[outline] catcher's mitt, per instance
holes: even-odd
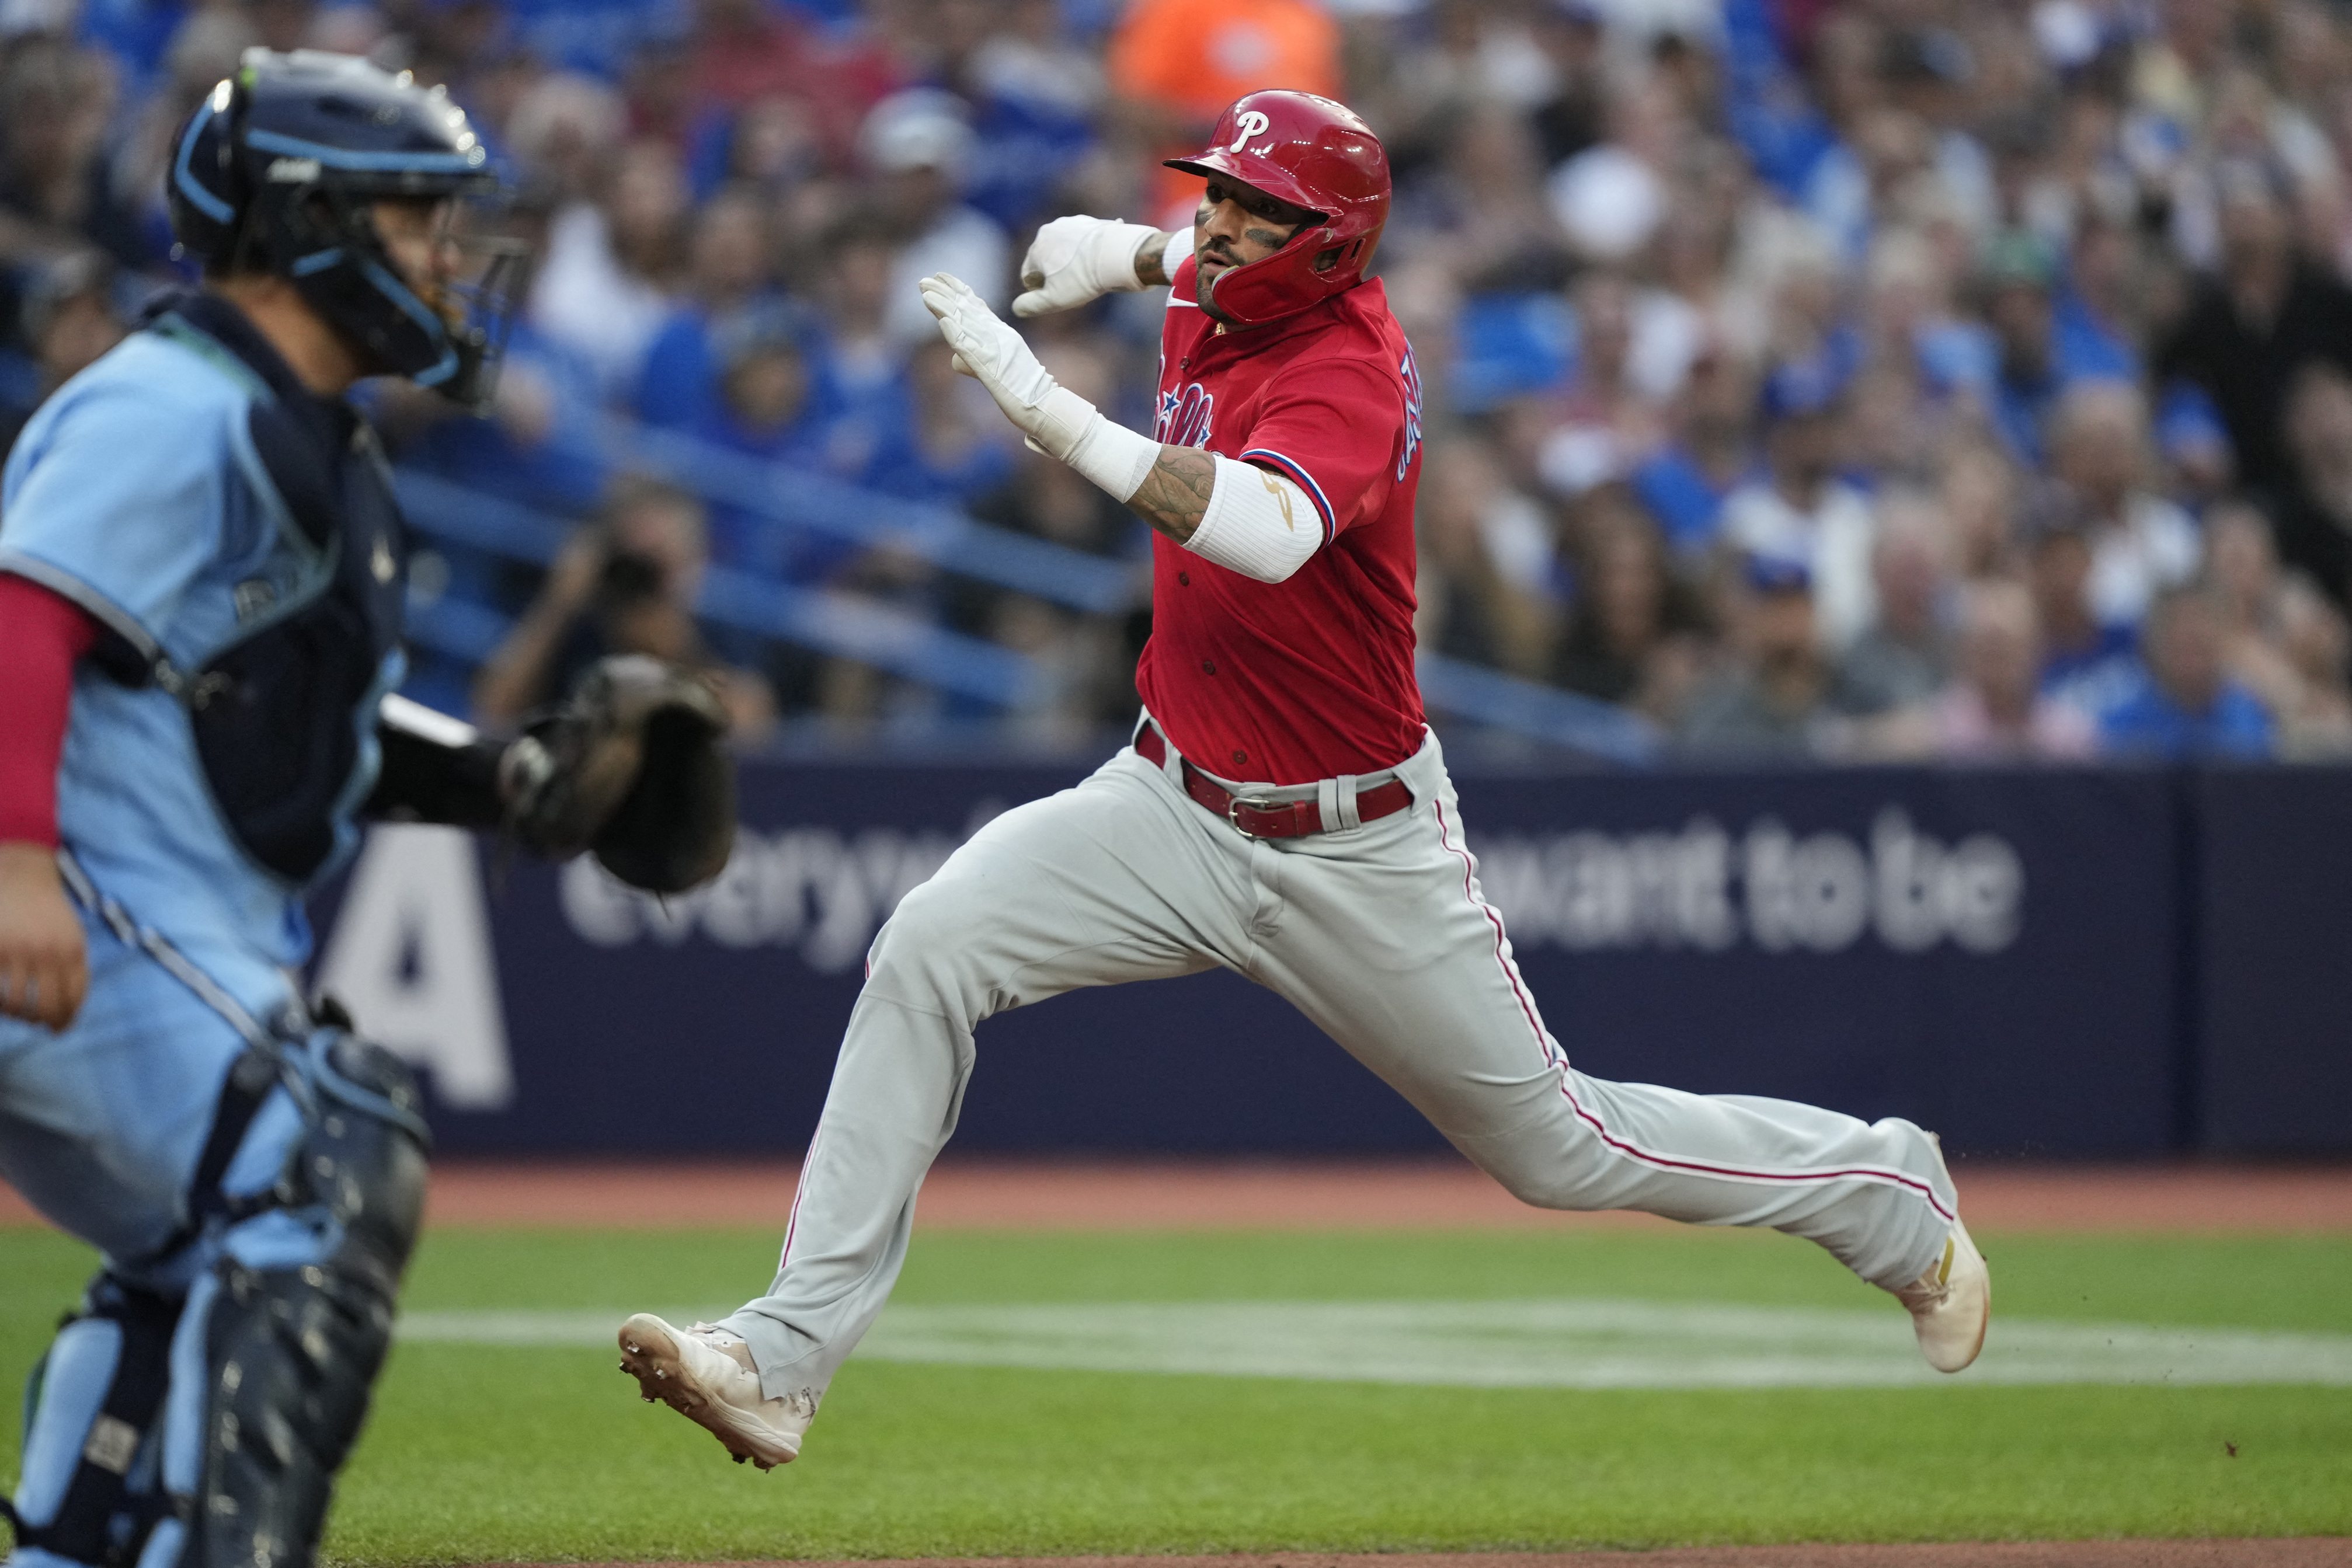
[[[709,686],[682,669],[645,655],[604,658],[587,671],[562,704],[530,721],[500,761],[509,831],[532,852],[560,861],[587,849],[620,881],[656,894],[683,892],[716,876],[730,858],[736,823],[735,770],[721,747],[728,719]]]

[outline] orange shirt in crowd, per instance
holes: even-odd
[[[1157,104],[1191,124],[1181,143],[1159,149],[1157,157],[1179,157],[1199,152],[1209,127],[1228,104],[1252,91],[1273,88],[1295,89],[1337,98],[1340,91],[1338,27],[1316,0],[1135,0],[1111,40],[1107,67],[1111,85],[1119,96]],[[1180,204],[1188,209],[1197,195],[1197,178],[1162,170],[1163,180],[1154,190],[1155,210]]]

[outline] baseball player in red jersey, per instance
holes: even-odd
[[[719,1324],[681,1329],[643,1313],[622,1325],[623,1371],[764,1469],[794,1458],[828,1382],[881,1309],[905,1257],[918,1185],[953,1129],[982,1019],[1069,989],[1230,967],[1279,992],[1418,1107],[1461,1151],[1528,1204],[1568,1209],[1633,1208],[1696,1223],[1772,1227],[1811,1239],[1906,1303],[1930,1364],[1953,1372],[1975,1359],[1990,1316],[1990,1284],[1933,1136],[1898,1118],[1872,1124],[1804,1104],[1594,1081],[1571,1068],[1516,968],[1502,916],[1484,901],[1437,741],[1425,728],[1413,672],[1413,498],[1420,468],[1421,394],[1412,352],[1368,267],[1389,206],[1386,154],[1363,121],[1335,101],[1271,90],[1235,102],[1203,154],[1171,164],[1208,182],[1190,235],[1082,216],[1045,225],[1025,260],[1019,315],[1071,308],[1108,291],[1171,283],[1155,434],[1127,431],[1052,381],[1020,338],[961,282],[942,274],[920,285],[961,370],[979,379],[1028,440],[1127,503],[1155,528],[1154,630],[1138,674],[1147,708],[1131,745],[1079,786],[995,818],[903,902],[876,939],[770,1291]]]

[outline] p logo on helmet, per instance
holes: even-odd
[[[1390,209],[1391,178],[1384,149],[1366,123],[1345,106],[1318,95],[1285,89],[1246,94],[1225,110],[1215,127],[1209,150],[1192,158],[1167,161],[1171,169],[1247,185],[1315,215],[1282,249],[1259,260],[1232,267],[1214,278],[1210,298],[1217,313],[1240,327],[1257,326],[1294,315],[1363,282]]]

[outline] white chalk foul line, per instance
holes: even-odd
[[[1882,1312],[1601,1300],[1456,1301],[1106,1303],[891,1306],[858,1349],[859,1357],[903,1362],[1124,1373],[1162,1373],[1461,1386],[1598,1388],[1863,1387],[1939,1384],[2281,1384],[2352,1385],[2352,1335],[1995,1318],[1983,1359],[1957,1380],[1934,1374],[1918,1358],[1906,1317],[1892,1303]],[[397,1333],[407,1343],[562,1347],[608,1345],[625,1311],[420,1311],[402,1315]],[[683,1323],[698,1316],[688,1311],[663,1314]]]

